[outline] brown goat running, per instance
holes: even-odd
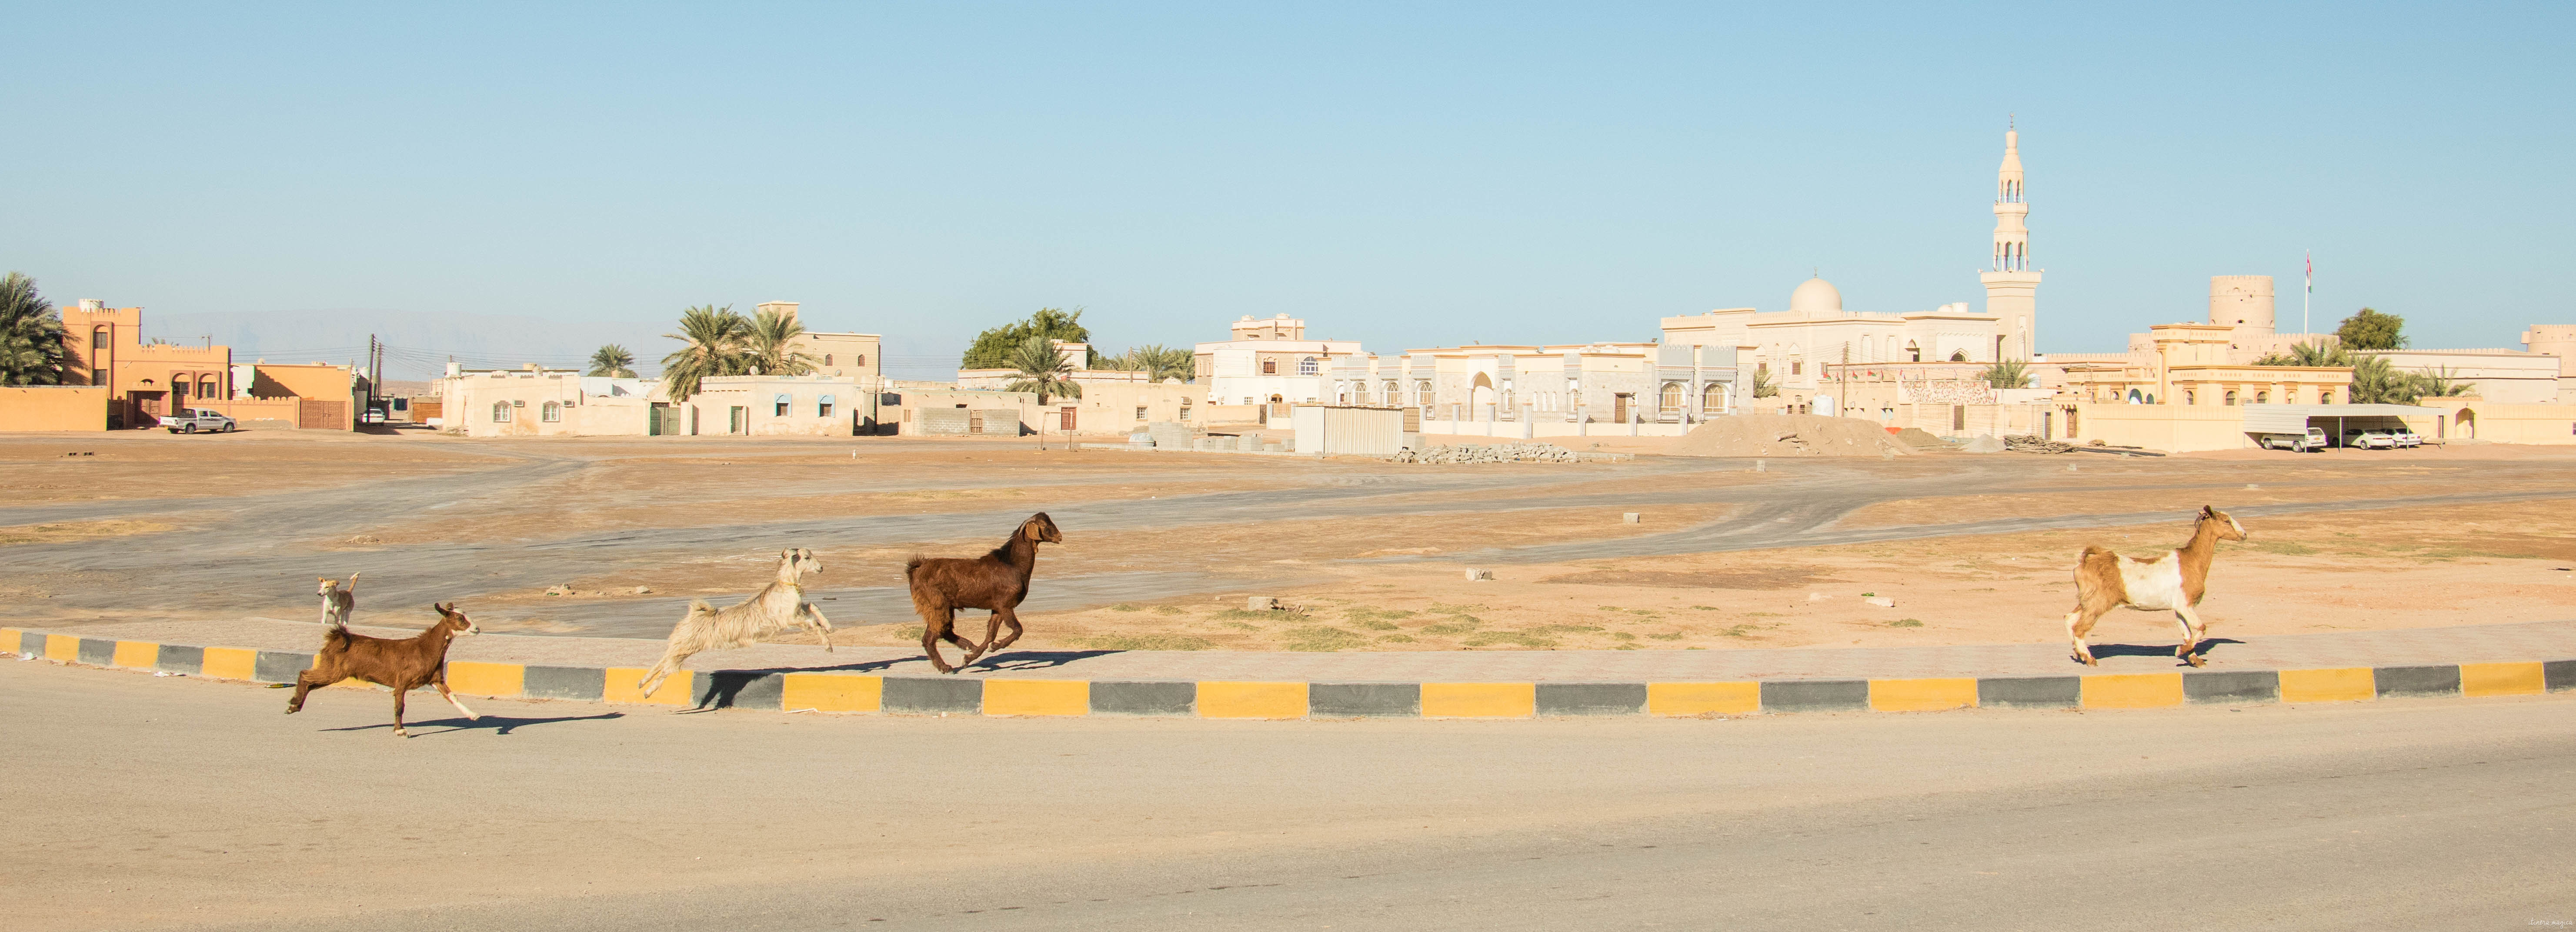
[[[1028,594],[1039,543],[1059,543],[1063,540],[1060,530],[1044,512],[1025,520],[1005,543],[980,558],[927,558],[916,555],[905,564],[905,573],[916,610],[925,623],[922,642],[930,662],[943,674],[957,671],[943,659],[937,643],[946,640],[969,652],[960,665],[972,664],[983,655],[1011,645],[1024,631],[1014,611]],[[952,630],[957,610],[978,607],[991,612],[984,645],[972,645]],[[1011,630],[1007,637],[1000,637],[1001,626],[1007,622]]]
[[[393,691],[395,736],[409,737],[402,718],[408,691],[429,684],[470,720],[479,718],[450,693],[445,677],[445,655],[455,637],[478,634],[480,629],[452,603],[432,606],[442,618],[416,637],[397,640],[358,635],[336,627],[326,631],[324,643],[311,668],[299,674],[286,714],[300,711],[310,690],[352,678],[388,687]],[[271,688],[287,688],[288,684],[274,684]]]

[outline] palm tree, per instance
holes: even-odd
[[[2353,402],[2360,404],[2411,404],[2416,400],[2418,387],[2413,376],[2399,371],[2383,356],[2371,355],[2360,358],[2353,364],[2350,388]]]
[[[589,368],[585,375],[624,378],[633,378],[634,355],[620,344],[607,344],[594,351],[589,360]]]
[[[1004,357],[1005,367],[1016,371],[1019,377],[1005,386],[1008,392],[1034,392],[1042,415],[1038,432],[1040,445],[1044,448],[1043,410],[1047,406],[1050,395],[1077,398],[1081,397],[1081,386],[1071,378],[1072,364],[1055,347],[1052,340],[1043,334],[1037,334],[1014,346]]]
[[[1757,398],[1766,398],[1778,396],[1778,387],[1771,379],[1769,371],[1765,368],[1757,367],[1753,372],[1751,381],[1752,397]]]
[[[2288,353],[2275,352],[2258,359],[2255,364],[2273,366],[2336,367],[2354,365],[2354,354],[2340,342],[2324,342],[2318,343],[2302,342],[2291,346]]]
[[[665,395],[674,402],[683,401],[697,393],[703,378],[744,374],[749,366],[744,346],[751,329],[751,322],[728,307],[719,308],[710,305],[686,308],[679,322],[679,333],[665,334],[667,338],[684,341],[684,347],[662,360]]]
[[[791,316],[772,310],[762,310],[750,324],[744,340],[748,364],[759,374],[782,375],[803,375],[813,372],[816,359],[793,346],[794,339],[805,332],[800,322]]]
[[[34,280],[18,272],[10,272],[0,280],[0,386],[60,385],[69,355],[60,314],[38,291]]]
[[[2424,370],[2414,375],[2416,391],[2419,399],[2429,397],[2456,397],[2470,394],[2476,390],[2476,383],[2459,380],[2451,368],[2445,365]]]
[[[1118,356],[1104,358],[1094,367],[1107,370],[1147,372],[1149,381],[1158,383],[1168,378],[1177,379],[1185,383],[1193,381],[1195,377],[1195,360],[1191,350],[1183,348],[1169,348],[1159,344],[1149,344],[1133,347]]]
[[[1991,387],[2001,389],[2026,387],[2030,377],[2025,361],[2017,359],[1999,361],[1981,372],[1979,378],[1987,382]]]

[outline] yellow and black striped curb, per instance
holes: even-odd
[[[1118,715],[1266,719],[1373,717],[1519,718],[1582,715],[1679,716],[1837,711],[1937,711],[1962,708],[2130,709],[2187,705],[2361,701],[2400,696],[2518,696],[2576,689],[2576,660],[2249,671],[2201,671],[2053,676],[1682,682],[1371,682],[1107,681],[954,677],[898,677],[785,670],[680,671],[648,695],[635,688],[646,670],[453,661],[446,666],[450,687],[467,695],[575,700],[688,707],[863,713],[1046,716]],[[291,683],[313,661],[310,653],[160,644],[0,629],[0,647],[59,661],[265,683]]]

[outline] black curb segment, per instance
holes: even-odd
[[[1089,686],[1088,703],[1090,712],[1095,715],[1195,716],[1196,682],[1134,682],[1092,681]]]
[[[1802,681],[1765,681],[1760,683],[1761,710],[1765,712],[1862,711],[1869,709],[1869,684],[1867,680],[1806,680]]]
[[[314,654],[291,652],[257,651],[254,664],[253,681],[261,683],[295,683],[302,672],[311,666]]]
[[[2543,662],[2545,691],[2553,692],[2576,689],[2576,659]]]
[[[604,696],[606,670],[598,668],[577,668],[525,665],[523,669],[522,693],[525,697],[599,702]]]
[[[2278,702],[2280,694],[2278,671],[2215,671],[2186,673],[2182,676],[2186,702],[2197,704],[2259,703]]]
[[[76,656],[79,663],[105,666],[112,665],[116,644],[114,640],[82,638],[78,642]]]
[[[192,646],[161,645],[157,650],[155,668],[161,671],[194,676],[202,674],[204,648]]]
[[[2461,691],[2461,677],[2458,665],[2434,666],[2380,667],[2373,670],[2377,695],[2382,697],[2395,696],[2458,696]]]
[[[2048,676],[2044,677],[2011,677],[1981,678],[1977,680],[1978,702],[1980,708],[2076,708],[2080,706],[2081,692],[2081,678],[2077,676]]]
[[[1648,686],[1643,683],[1542,683],[1536,685],[1535,714],[1541,716],[1598,715],[1642,714],[1648,698]]]
[[[1310,717],[1388,717],[1419,716],[1421,712],[1421,686],[1417,683],[1310,683],[1308,692]]]
[[[714,671],[701,673],[693,677],[693,708],[744,708],[776,711],[784,708],[784,676],[776,672],[748,671]]]
[[[887,677],[882,680],[881,709],[889,713],[948,713],[981,714],[984,680],[972,678]]]

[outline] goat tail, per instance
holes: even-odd
[[[693,618],[702,615],[712,615],[717,611],[711,604],[702,598],[696,598],[691,600],[687,613],[687,618]]]
[[[911,581],[916,570],[925,563],[927,558],[921,554],[912,554],[904,565],[904,571],[907,581]]]

